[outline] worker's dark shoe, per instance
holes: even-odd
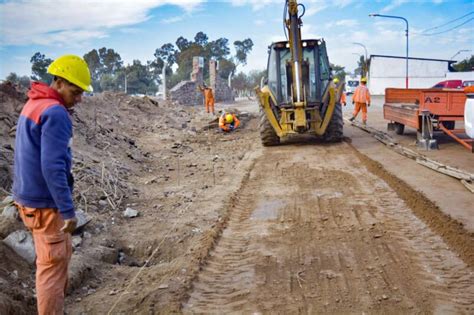
[[[349,119],[350,121],[354,121],[355,117],[354,116]]]

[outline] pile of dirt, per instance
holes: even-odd
[[[72,116],[74,126],[73,151],[74,199],[77,211],[81,211],[89,223],[75,233],[73,238],[74,252],[71,264],[70,289],[76,303],[89,296],[101,299],[95,292],[108,285],[102,279],[111,268],[127,268],[127,273],[144,264],[152,249],[169,226],[166,219],[172,219],[178,209],[193,203],[199,194],[208,193],[215,196],[219,192],[217,187],[211,188],[220,180],[226,162],[237,173],[235,166],[243,157],[244,153],[214,153],[212,147],[217,140],[225,152],[231,152],[236,144],[243,147],[254,141],[254,132],[245,132],[245,126],[253,117],[242,112],[242,126],[236,134],[224,135],[217,133],[216,118],[193,106],[179,106],[147,97],[134,97],[121,93],[105,93],[91,96],[84,96],[83,101],[75,107]],[[0,260],[0,308],[18,313],[33,313],[35,308],[34,289],[34,266],[16,262],[24,261],[0,241],[0,252],[5,259]],[[8,84],[0,88],[0,125],[2,130],[0,162],[5,166],[2,176],[0,199],[6,197],[11,189],[15,126],[26,99],[26,92]],[[191,225],[178,226],[171,236],[173,240],[181,239],[178,247],[174,242],[166,244],[149,264],[153,265],[179,257],[183,260],[183,255],[201,235],[201,227],[211,226],[220,216],[213,211],[196,221],[197,212],[190,216]],[[25,228],[18,219],[8,219],[0,215],[0,238],[4,238],[13,231]],[[139,209],[138,219],[126,218],[124,212]],[[183,187],[184,183],[192,183],[191,190]],[[143,230],[150,229],[157,232],[150,233]],[[190,226],[194,232],[189,232]]]
[[[147,171],[145,165],[151,154],[138,148],[135,138],[144,130],[153,130],[157,120],[161,117],[167,105],[146,97],[138,98],[118,93],[105,93],[89,97],[85,96],[83,102],[77,106],[72,114],[74,128],[73,161],[73,172],[75,179],[74,197],[77,210],[84,212],[87,220],[91,220],[88,226],[80,231],[75,237],[81,239],[86,235],[102,234],[107,228],[109,218],[124,210],[124,204],[128,198],[138,194],[138,190],[127,181],[130,174],[141,174]],[[13,310],[15,314],[34,312],[34,267],[26,263],[1,241],[0,250],[2,258],[0,262],[0,285],[1,289],[0,302],[2,310]],[[12,182],[12,170],[16,124],[21,110],[27,99],[26,92],[8,82],[0,85],[0,129],[2,135],[0,139],[0,200],[10,194]],[[24,228],[20,221],[0,215],[0,236],[2,240],[13,231]]]
[[[11,185],[11,177],[12,173],[11,169],[13,157],[13,144],[15,132],[15,126],[20,112],[27,98],[26,91],[8,81],[0,84],[0,188],[8,191]]]

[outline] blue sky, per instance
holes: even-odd
[[[0,79],[12,72],[23,75],[31,75],[30,57],[38,51],[53,59],[67,53],[83,55],[92,49],[104,47],[112,48],[120,54],[126,64],[137,58],[143,62],[153,59],[154,50],[169,42],[174,43],[179,36],[192,40],[197,32],[202,31],[212,40],[222,37],[228,38],[230,43],[250,37],[254,43],[254,47],[248,58],[248,65],[237,69],[247,72],[253,69],[265,69],[268,45],[273,41],[284,39],[282,19],[284,1],[260,0],[207,1],[201,0],[41,0],[0,0]],[[474,53],[474,0],[395,0],[389,1],[375,0],[371,1],[361,0],[309,0],[300,2],[307,8],[303,21],[303,38],[325,38],[330,61],[352,71],[356,66],[357,54],[364,54],[364,48],[352,43],[357,42],[365,45],[369,54],[405,56],[405,23],[401,20],[368,17],[368,13],[378,13],[405,17],[410,23],[410,57],[449,59],[460,50],[472,50],[460,53],[455,59],[461,60]],[[460,20],[443,25],[463,16]],[[445,32],[438,35],[428,35],[439,32]]]

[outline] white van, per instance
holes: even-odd
[[[355,90],[359,84],[360,80],[360,76],[346,76],[345,79],[345,91],[347,95],[352,94],[356,91]]]

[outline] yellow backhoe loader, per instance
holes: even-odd
[[[265,86],[256,89],[261,109],[260,116],[260,132],[263,145],[267,146],[278,145],[282,139],[293,134],[311,134],[319,136],[330,142],[340,141],[343,136],[343,126],[342,109],[339,101],[343,87],[342,81],[337,87],[332,81],[331,69],[327,54],[325,43],[323,39],[313,39],[301,40],[302,17],[305,10],[304,5],[292,0],[286,0],[284,10],[284,28],[288,41],[277,42],[270,45]]]

